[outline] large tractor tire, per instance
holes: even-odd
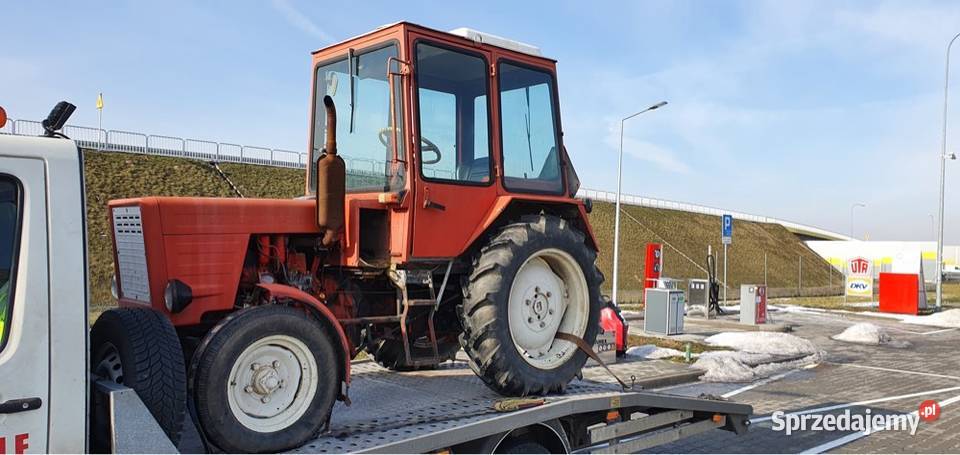
[[[338,393],[342,362],[338,357],[333,333],[302,310],[284,306],[266,305],[240,310],[221,320],[206,336],[197,350],[190,368],[192,389],[198,423],[209,442],[225,452],[278,452],[299,446],[316,435],[328,421]]]
[[[588,357],[572,342],[554,339],[557,332],[568,333],[583,339],[588,345],[593,345],[599,328],[599,315],[602,308],[600,289],[603,278],[595,264],[596,252],[585,244],[584,235],[565,220],[553,216],[542,215],[524,217],[521,222],[510,224],[502,228],[477,255],[464,287],[464,300],[461,314],[464,331],[460,341],[470,359],[470,366],[487,385],[502,394],[512,396],[538,395],[563,391],[568,383],[579,373]]]
[[[438,350],[439,358],[437,364],[417,365],[407,363],[402,340],[396,339],[388,339],[380,341],[371,353],[375,361],[383,367],[396,371],[408,371],[434,369],[442,362],[453,359],[461,347],[457,339],[438,340]],[[433,352],[425,336],[423,339],[414,341],[411,352],[412,357],[420,358],[432,356]]]
[[[147,308],[114,308],[101,314],[91,329],[91,370],[95,375],[112,380],[133,389],[174,445],[179,442],[186,413],[186,375],[182,350],[176,331],[168,319],[158,312]]]

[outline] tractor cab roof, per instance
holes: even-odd
[[[370,31],[324,47],[312,52],[315,57],[321,54],[327,54],[331,51],[339,51],[346,47],[362,46],[391,35],[402,34],[411,31],[427,32],[433,34],[442,34],[449,39],[460,41],[465,45],[493,50],[493,48],[541,60],[555,64],[555,59],[544,57],[539,47],[533,45],[464,27],[459,28],[446,32],[405,21],[401,21],[381,26]]]

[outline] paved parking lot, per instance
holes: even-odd
[[[893,320],[842,313],[777,313],[770,314],[776,322],[793,325],[793,334],[812,341],[825,351],[825,361],[816,367],[785,373],[754,384],[716,384],[698,383],[664,389],[665,392],[691,396],[710,393],[753,405],[755,412],[750,433],[741,436],[719,430],[653,449],[656,453],[709,452],[780,453],[815,452],[845,452],[865,453],[918,452],[931,453],[960,452],[960,402],[960,372],[960,330],[908,325]],[[916,412],[921,402],[930,399],[941,401],[944,405],[938,421],[920,423],[916,435],[901,431],[884,431],[866,435],[850,432],[804,431],[787,436],[783,431],[773,431],[770,415],[776,411],[791,412],[820,409],[819,413],[841,414],[848,409],[853,413],[898,414]],[[910,341],[909,348],[861,345],[835,341],[830,338],[856,322],[869,322],[884,328],[895,340]],[[719,331],[714,327],[700,326],[688,323],[687,332]]]

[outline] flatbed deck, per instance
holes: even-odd
[[[491,406],[503,397],[490,390],[476,377],[462,358],[462,351],[457,361],[445,363],[435,370],[401,373],[389,371],[372,362],[365,361],[354,363],[350,393],[352,407],[339,402],[334,409],[330,429],[320,437],[294,451],[304,453],[419,453],[444,448],[548,420],[580,415],[593,415],[613,409],[628,409],[636,419],[658,414],[661,421],[671,411],[689,411],[675,414],[676,418],[652,429],[673,434],[659,437],[664,443],[684,436],[683,425],[703,430],[721,427],[736,432],[745,431],[752,408],[748,405],[711,399],[693,398],[639,390],[623,392],[600,367],[586,367],[582,379],[572,381],[565,394],[546,396],[544,405],[512,412],[497,412]],[[631,361],[614,365],[614,370],[629,383],[631,375],[641,379],[650,374],[649,362]],[[633,434],[621,428],[605,447],[609,450]],[[600,439],[595,432],[589,448],[603,448],[592,443]],[[713,425],[704,428],[704,421]]]

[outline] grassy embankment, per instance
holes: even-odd
[[[86,152],[85,160],[90,258],[91,289],[94,306],[110,305],[110,280],[113,270],[106,204],[108,200],[149,195],[168,196],[205,196],[234,197],[232,190],[206,163],[184,159],[117,153]],[[621,289],[626,301],[640,301],[646,243],[667,241],[672,247],[664,247],[665,276],[677,278],[705,278],[706,274],[696,266],[704,267],[707,244],[719,252],[719,217],[670,210],[625,206],[626,214],[621,217]],[[829,266],[782,226],[735,220],[734,242],[728,259],[729,297],[738,298],[740,283],[762,283],[764,279],[764,252],[768,263],[767,280],[771,288],[797,289],[799,258],[803,258],[803,288],[839,285],[840,273],[828,274]],[[304,172],[300,170],[224,163],[221,167],[247,197],[291,198],[303,194]],[[591,223],[600,243],[599,264],[605,276],[604,292],[609,293],[612,279],[613,204],[594,203]],[[718,253],[718,272],[722,274],[722,256]]]

